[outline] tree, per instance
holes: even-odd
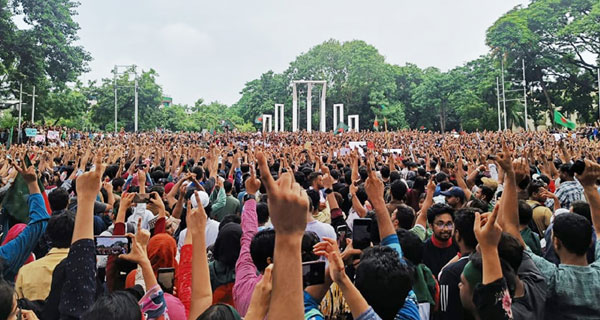
[[[158,127],[162,127],[162,113],[159,108],[162,100],[162,88],[155,82],[158,75],[155,70],[151,69],[148,71],[142,71],[138,79],[138,130],[152,130]],[[115,105],[113,79],[104,78],[99,86],[94,82],[89,83],[89,97],[97,99],[97,104],[90,109],[92,114],[91,119],[98,128],[104,130],[114,130],[114,109]],[[124,128],[129,131],[133,131],[134,127],[134,79],[129,79],[128,74],[126,73],[117,78],[118,92],[117,96],[118,124],[119,128]]]

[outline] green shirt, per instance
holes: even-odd
[[[531,250],[536,255],[540,256],[544,255],[542,253],[540,241],[539,236],[535,233],[528,227],[526,227],[526,228],[520,231],[521,236],[526,244]]]
[[[595,262],[587,266],[578,266],[561,264],[557,266],[541,257],[536,255],[528,247],[526,250],[546,280],[548,286],[545,316],[545,319],[598,319],[600,316],[600,241],[596,241]]]

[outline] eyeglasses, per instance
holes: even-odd
[[[434,224],[434,225],[439,228],[445,228],[452,229],[454,225],[453,226],[453,222],[449,222],[444,224],[444,223],[440,221]]]

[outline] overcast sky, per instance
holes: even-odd
[[[378,0],[367,1],[345,0],[304,1],[266,0],[245,1],[239,0],[205,1],[183,0],[84,0],[79,8],[80,42],[92,55],[91,72],[81,77],[85,80],[110,77],[114,64],[136,64],[145,70],[153,67],[159,74],[158,82],[166,95],[171,96],[175,103],[192,104],[199,98],[231,104],[238,100],[245,83],[256,78],[268,70],[282,72],[296,56],[331,38],[343,41],[359,39],[375,46],[388,62],[401,65],[410,62],[422,67],[434,66],[446,70],[486,53],[485,30],[500,16],[518,4],[527,4],[526,0]]]

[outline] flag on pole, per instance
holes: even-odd
[[[255,124],[262,124],[263,121],[262,116],[259,116],[255,117],[255,121],[254,119]]]
[[[420,126],[419,130],[424,130],[427,128],[423,125],[421,126]]]
[[[556,110],[554,110],[554,122],[562,126],[570,129],[573,130],[576,128],[576,124],[565,117],[559,112]]]
[[[379,123],[377,118],[377,114],[373,124],[373,128],[375,131],[379,131]]]
[[[342,122],[340,122],[337,126],[335,130],[334,131],[334,135],[340,134],[347,131],[348,130],[348,126]]]

